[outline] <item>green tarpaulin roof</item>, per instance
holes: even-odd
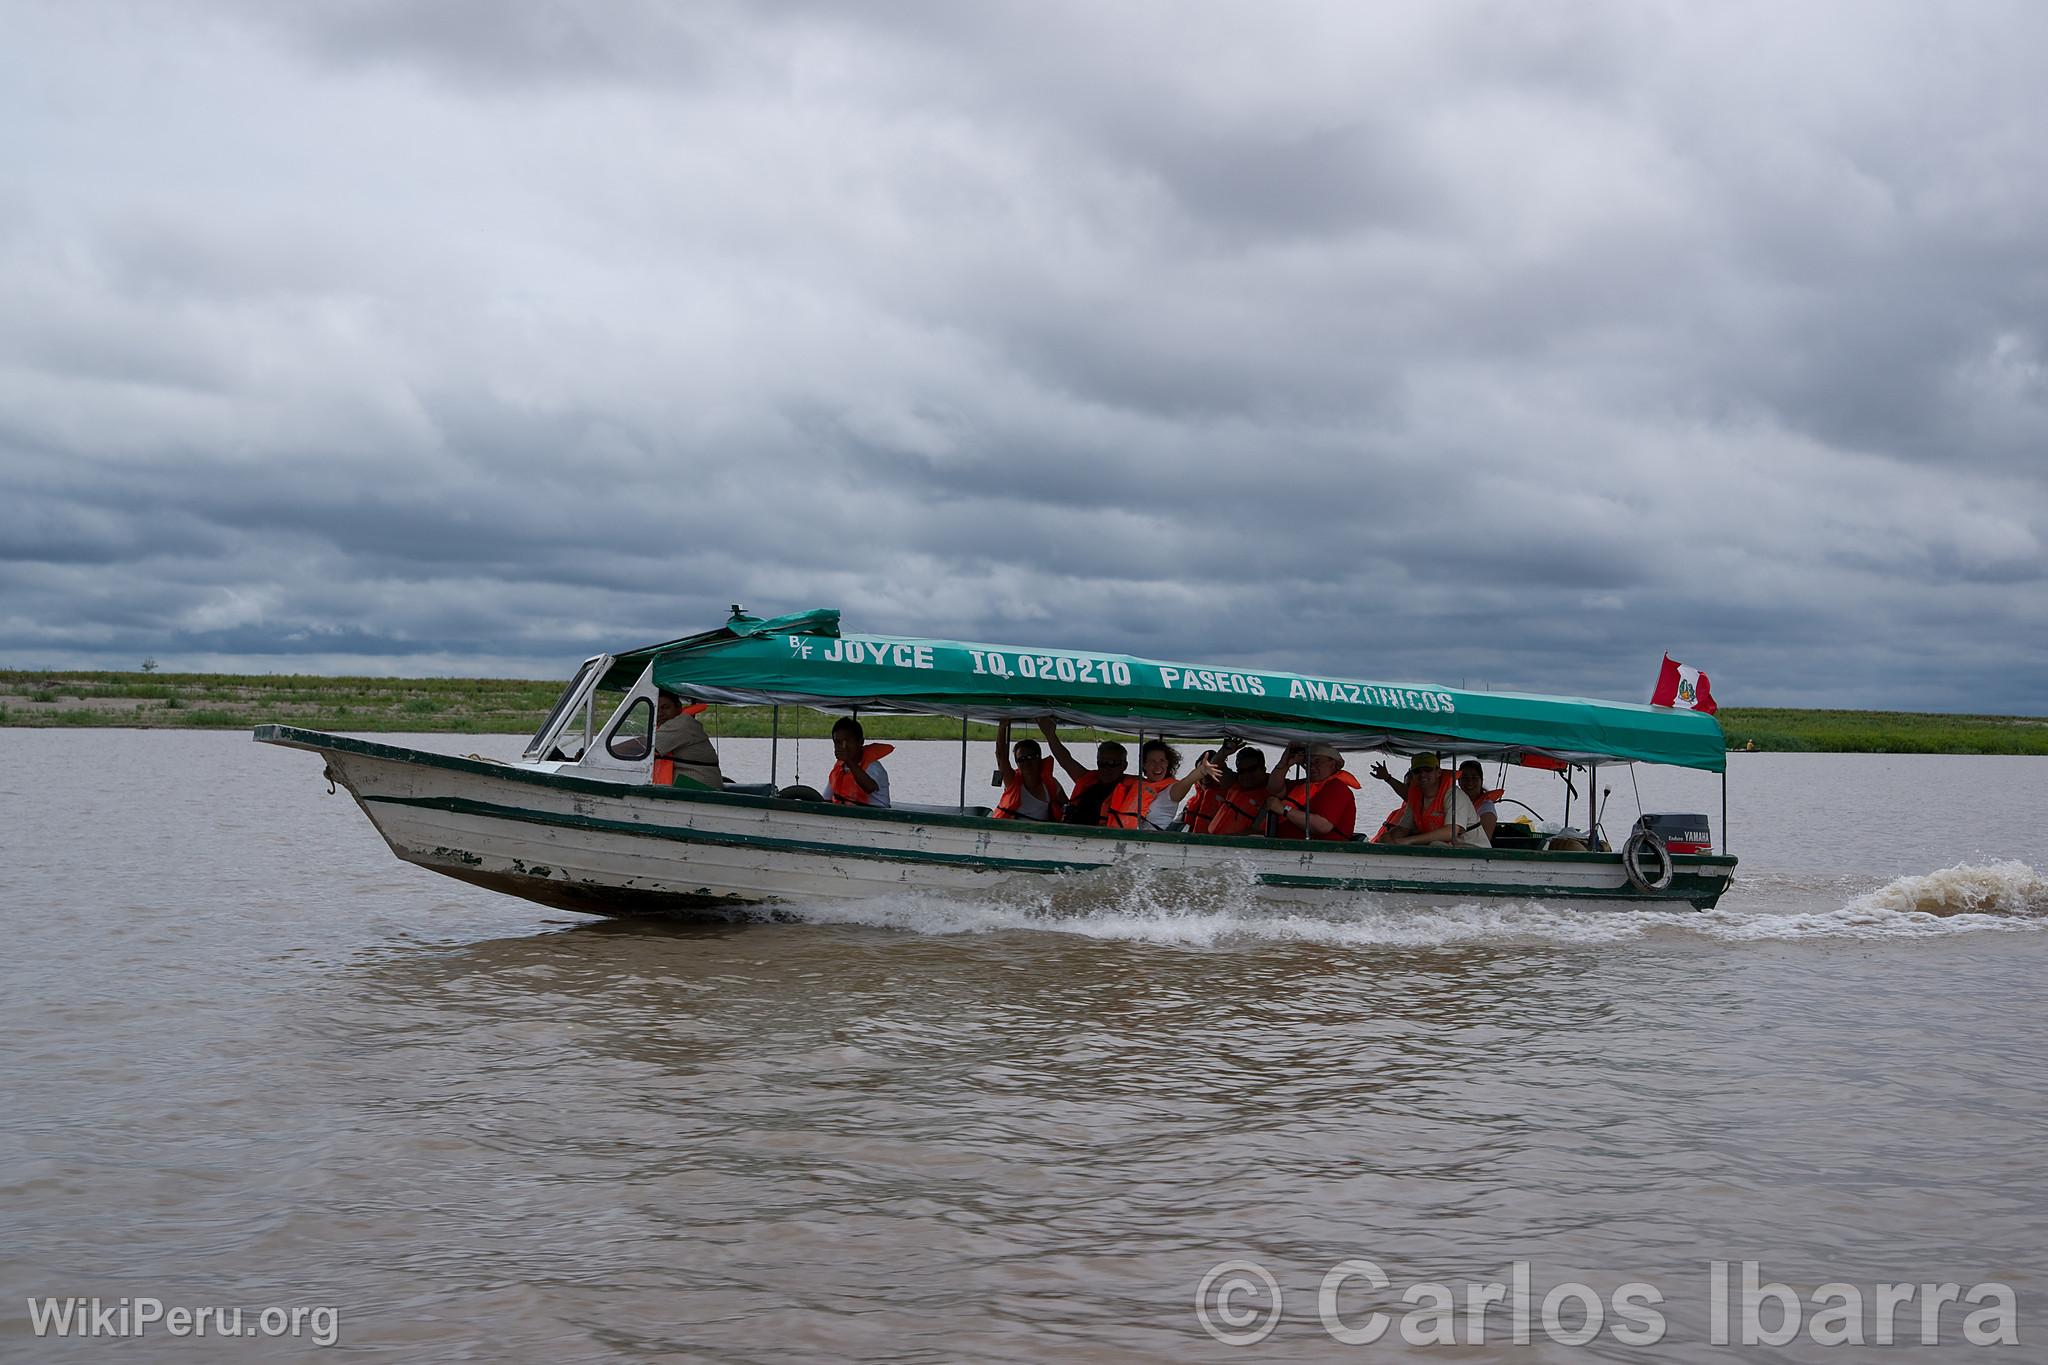
[[[1273,743],[1320,738],[1349,749],[1434,750],[1510,758],[1533,753],[1574,761],[1639,760],[1721,772],[1726,759],[1721,727],[1711,715],[1634,704],[1366,681],[1157,661],[1116,654],[839,633],[837,611],[821,610],[766,620],[737,614],[725,628],[618,655],[606,676],[607,686],[629,686],[651,661],[656,685],[696,699],[745,704],[798,704],[832,710],[893,711],[1029,721],[1048,714],[1065,723],[1117,731],[1208,737],[1227,733]]]

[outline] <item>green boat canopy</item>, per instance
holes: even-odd
[[[1034,721],[1040,717],[1117,732],[1196,737],[1232,735],[1263,742],[1325,741],[1347,750],[1440,751],[1518,761],[1530,757],[1570,762],[1643,761],[1721,772],[1726,762],[1722,730],[1712,715],[1635,704],[1367,681],[1164,662],[1113,654],[840,633],[838,611],[818,610],[765,620],[739,614],[718,630],[616,655],[603,685],[628,688],[652,664],[655,685],[694,699],[720,703],[800,705],[830,711],[940,714],[987,721]]]

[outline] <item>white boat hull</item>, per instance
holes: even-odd
[[[1294,904],[1388,899],[1442,905],[1489,897],[1621,910],[1711,905],[1728,883],[1734,859],[1680,857],[1671,887],[1654,895],[1633,890],[1616,855],[1418,848],[1130,833],[903,811],[882,812],[565,777],[537,767],[457,758],[267,725],[257,739],[322,753],[332,779],[350,791],[398,857],[438,872],[546,904],[594,914],[731,912],[745,907],[841,901],[916,891],[984,895],[1007,887],[1136,868],[1251,885],[1261,899]]]

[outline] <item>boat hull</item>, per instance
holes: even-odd
[[[1249,886],[1261,900],[1293,905],[1389,901],[1441,905],[1485,899],[1622,910],[1710,907],[1730,882],[1733,858],[1678,856],[1671,886],[1651,894],[1630,887],[1618,855],[1205,838],[1176,833],[1097,830],[910,811],[880,811],[594,780],[528,766],[458,758],[279,726],[264,726],[256,739],[323,754],[329,776],[353,795],[397,857],[446,875],[557,908],[598,915],[731,915],[758,906],[844,901],[913,892],[983,895],[1137,869]]]

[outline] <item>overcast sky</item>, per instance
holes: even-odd
[[[1662,652],[1709,671],[1722,703],[2048,711],[2048,5],[1521,3],[737,3],[559,0],[0,0],[0,665],[558,675],[587,653],[705,628],[737,601],[762,614],[838,605],[849,628],[1646,700]]]

